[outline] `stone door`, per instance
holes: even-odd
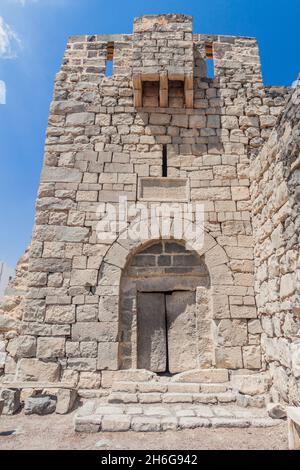
[[[195,292],[191,291],[181,291],[179,292],[174,292],[166,296],[167,339],[168,349],[168,364],[170,373],[176,373],[191,369],[198,368],[198,359],[197,336],[196,323]]]
[[[165,372],[176,373],[191,369],[196,368],[198,364],[197,357],[197,340],[196,323],[195,292],[189,291],[177,291],[169,293],[138,293],[138,305],[137,325],[138,329],[137,340],[137,366],[155,372]]]
[[[150,370],[154,372],[165,372],[167,367],[166,333],[165,306],[165,296],[161,293],[138,293],[137,306],[138,311],[137,320],[138,335],[137,342],[137,364],[138,368]]]

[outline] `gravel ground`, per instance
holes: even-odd
[[[174,450],[196,450],[207,449],[212,450],[257,449],[282,450],[287,449],[287,426],[285,422],[278,426],[271,428],[230,429],[226,428],[212,429],[202,428],[179,431],[169,431],[161,433],[138,433],[134,432],[116,433],[98,433],[94,434],[78,433],[73,432],[73,413],[68,415],[26,416],[22,413],[12,416],[0,416],[0,450],[17,450],[26,449],[35,450],[39,449],[60,450],[64,449],[79,450],[93,449],[118,450],[136,450],[140,449],[147,450],[151,449]]]

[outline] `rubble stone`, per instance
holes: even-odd
[[[56,408],[56,399],[50,396],[32,396],[34,397],[29,397],[25,402],[24,413],[27,415],[35,414],[40,415],[45,415],[50,414],[54,412]]]
[[[0,392],[0,399],[3,400],[3,406],[2,413],[5,415],[12,415],[19,410],[20,406],[21,406],[20,397],[20,390],[18,389],[2,389]]]

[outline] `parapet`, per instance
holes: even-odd
[[[193,107],[193,71],[194,67],[193,52],[192,18],[184,15],[173,14],[173,15],[146,16],[135,19],[134,23],[133,46],[133,79],[135,107],[142,107],[143,82],[155,82],[159,83],[159,103],[160,107],[168,107],[168,94],[169,82],[181,82],[184,88],[185,104],[186,107]]]

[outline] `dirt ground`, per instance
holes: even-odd
[[[281,425],[271,428],[228,429],[224,428],[212,429],[202,428],[179,431],[169,431],[161,433],[144,433],[128,432],[87,434],[83,433],[75,433],[73,429],[73,419],[74,413],[63,416],[55,414],[41,417],[36,415],[26,416],[22,413],[13,416],[0,416],[0,450],[18,450],[25,449],[35,450],[39,449],[60,450],[64,449],[77,450],[85,450],[90,449],[97,450],[147,450],[151,449],[155,450],[205,450],[264,449],[274,450],[287,449],[287,425],[285,421]]]

